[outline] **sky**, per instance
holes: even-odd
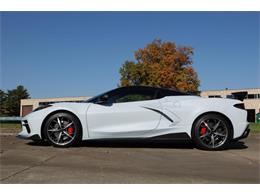
[[[199,90],[234,89],[260,87],[259,29],[260,13],[254,12],[0,12],[0,42],[1,46],[0,55],[1,64],[0,75],[1,90],[13,89],[18,85],[24,85],[28,90],[32,98],[84,96],[92,96],[117,87],[120,79],[119,69],[125,60],[134,60],[134,51],[144,47],[155,39],[159,38],[163,41],[171,41],[180,46],[190,46],[194,48],[193,65],[198,74],[201,84]]]

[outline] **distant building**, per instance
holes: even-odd
[[[255,122],[255,119],[256,115],[260,110],[260,88],[252,88],[250,89],[235,89],[229,90],[231,89],[221,90],[215,90],[203,91],[201,92],[201,96],[203,97],[214,98],[212,97],[219,98],[228,98],[232,97],[232,93],[237,92],[247,92],[248,94],[244,100],[245,107],[248,112],[248,121],[251,122]]]
[[[32,99],[23,99],[21,100],[20,109],[20,116],[24,116],[28,114],[38,107],[43,105],[60,102],[78,102],[84,100],[86,100],[91,97],[84,96],[80,96],[82,97],[73,97],[55,98],[50,98]]]

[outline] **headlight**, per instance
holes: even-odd
[[[52,106],[52,105],[49,104],[49,105],[40,106],[37,108],[33,110],[33,112],[41,110]]]

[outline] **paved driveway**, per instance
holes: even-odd
[[[20,140],[11,135],[8,134],[0,136],[1,144],[0,163],[1,175],[1,183],[260,183],[260,162],[259,158],[260,152],[260,134],[249,135],[249,138],[241,142],[231,144],[229,150],[214,152],[202,151],[194,148],[191,143],[163,142],[117,141],[99,141],[83,142],[80,147],[68,148],[64,149],[56,148],[46,145],[37,145],[30,141]]]

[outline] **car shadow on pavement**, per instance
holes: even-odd
[[[123,140],[106,139],[104,139],[99,140],[87,140],[83,141],[75,146],[71,146],[75,148],[78,147],[96,147],[103,148],[101,147],[118,148],[174,148],[191,149],[195,148],[194,144],[190,141],[170,141],[166,140],[168,141],[140,140],[134,140],[136,139],[130,140]],[[48,146],[52,146],[49,143],[41,141],[35,142],[36,141],[31,141],[27,143],[27,144],[31,146],[42,146],[40,147]]]
[[[45,141],[31,141],[27,143],[27,145],[34,146],[46,146],[51,147],[52,145]]]
[[[196,149],[195,145],[192,141],[168,140],[118,140],[90,140],[86,141],[83,141],[80,145],[79,143],[78,147],[102,147],[121,148],[154,148],[183,149]],[[235,142],[230,142],[225,150],[241,149],[245,149],[249,147],[247,146],[246,146],[244,142],[239,141]]]
[[[195,147],[193,143],[189,141],[190,142],[184,141],[168,141],[162,140],[164,141],[150,140],[91,140],[88,141],[83,141],[80,145],[79,143],[79,147],[101,147],[120,148],[170,148],[175,149],[173,148],[180,149],[194,149]]]
[[[197,149],[192,141],[187,141],[173,140],[175,141],[169,140],[134,140],[136,139],[130,140],[122,140],[106,139],[104,140],[89,140],[83,141],[77,145],[72,147],[96,147],[100,148],[104,147],[115,148],[159,148],[178,149]],[[239,150],[248,148],[248,146],[246,146],[244,142],[240,141],[235,141],[237,142],[233,142],[229,143],[229,144],[225,150],[234,150],[238,149]],[[34,142],[32,141],[27,143],[28,145],[35,146],[51,146],[49,143],[45,142]]]
[[[230,150],[239,149],[246,149],[249,147],[242,141],[236,141],[229,143],[227,147],[227,150],[232,149]]]

